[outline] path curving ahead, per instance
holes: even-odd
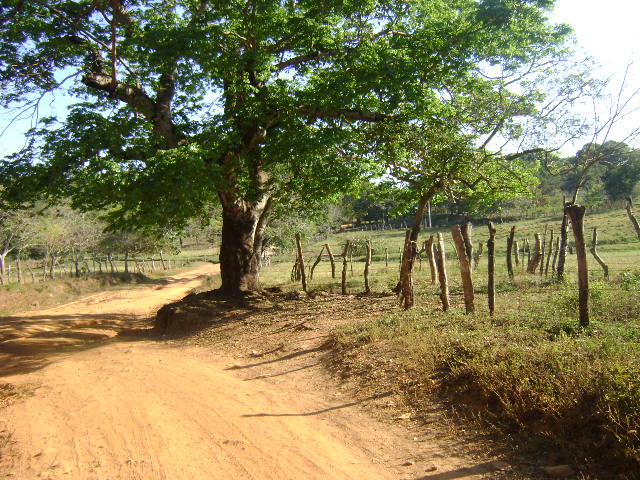
[[[224,369],[228,364],[208,350],[149,341],[122,341],[114,336],[120,328],[140,326],[163,304],[180,298],[199,283],[198,277],[213,272],[213,265],[205,265],[171,278],[167,284],[98,294],[54,309],[15,315],[0,326],[0,381],[35,389],[33,393],[0,410],[0,436],[10,434],[11,442],[0,445],[0,478],[33,479],[115,480],[120,479],[214,480],[255,479],[375,479],[398,478],[392,470],[382,464],[371,450],[385,432],[377,431],[356,415],[352,421],[333,422],[327,415],[300,413],[318,411],[318,405],[310,395],[301,396],[297,385],[246,382]]]

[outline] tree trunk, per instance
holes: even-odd
[[[343,253],[343,263],[341,283],[342,291],[342,295],[347,295],[347,276],[348,260],[348,256],[351,244],[349,239],[347,241]]]
[[[535,247],[533,256],[529,262],[528,273],[535,274],[539,263],[541,259],[541,238],[539,233],[534,233],[535,243]]]
[[[571,222],[575,240],[577,261],[578,265],[578,277],[579,321],[581,327],[587,327],[589,324],[590,311],[589,313],[589,277],[587,261],[586,246],[584,236],[584,227],[583,222],[586,210],[585,206],[575,205],[571,205],[566,208],[567,214]]]
[[[597,251],[598,240],[597,233],[597,229],[595,226],[593,229],[592,245],[590,250],[592,254],[603,270],[604,279],[608,279],[609,275],[609,270],[608,266],[604,261],[599,255]]]
[[[638,238],[640,241],[640,226],[637,219],[634,214],[633,211],[633,205],[631,197],[627,197],[627,200],[626,211],[629,218],[632,223],[633,227]]]
[[[325,247],[323,246],[317,258],[313,264],[310,270],[310,276],[309,281],[312,281],[313,279],[313,274],[316,267],[320,262],[321,261],[324,250]]]
[[[562,221],[559,234],[560,236],[560,242],[559,249],[557,266],[556,271],[557,279],[561,281],[564,279],[564,272],[567,248],[568,226],[567,206],[565,202],[564,207],[563,219]]]
[[[464,238],[461,229],[460,225],[454,225],[451,230],[459,261],[460,271],[462,279],[464,300],[466,313],[474,313],[474,295],[470,261],[467,255]]]
[[[220,260],[221,292],[232,295],[237,295],[244,292],[260,290],[259,274],[260,260],[259,255],[262,245],[256,245],[256,239],[258,219],[257,213],[251,210],[247,212],[240,212],[236,209],[231,211],[223,206],[222,240],[220,250]]]
[[[0,252],[0,285],[5,285],[6,283],[5,275],[6,273],[5,261],[7,253],[2,252],[1,254]]]
[[[127,248],[125,248],[124,253],[124,273],[129,273],[129,249]]]
[[[295,237],[297,252],[301,276],[303,291],[307,293],[307,284],[305,268],[304,263],[304,259],[302,251],[301,241],[300,234],[296,232]]]
[[[438,274],[437,269],[434,252],[434,236],[431,234],[429,239],[426,243],[427,259],[428,258],[431,276],[431,283],[436,285],[438,278]]]
[[[370,293],[369,275],[369,271],[372,259],[372,249],[371,242],[367,240],[367,253],[364,271],[365,293]]]
[[[405,248],[402,260],[401,275],[400,303],[406,311],[414,305],[414,296],[412,270],[417,254],[417,247],[416,242],[409,240],[405,247]],[[408,234],[406,238],[410,238]]]
[[[107,256],[107,260],[110,266],[110,272],[113,274],[115,271],[115,267],[113,261],[112,253],[110,251]]]
[[[514,279],[513,265],[512,260],[512,253],[514,241],[516,227],[514,225],[511,229],[510,234],[507,240],[507,244],[506,261],[509,279],[512,280]]]
[[[336,272],[335,259],[330,248],[329,244],[324,245],[327,251],[331,265],[331,272],[332,278],[336,279]]]
[[[489,234],[489,238],[487,242],[488,260],[488,282],[487,286],[488,296],[488,306],[490,315],[493,315],[495,307],[495,239],[496,229],[492,221],[488,223]]]
[[[438,270],[438,276],[440,284],[440,291],[441,289],[440,297],[443,311],[447,311],[450,306],[448,284],[448,280],[446,268],[446,255],[444,239],[441,233],[437,233],[437,256],[436,258]]]

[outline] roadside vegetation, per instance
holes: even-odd
[[[444,400],[457,415],[519,437],[523,445],[538,442],[556,448],[565,462],[607,464],[624,473],[637,468],[640,460],[640,273],[640,247],[624,210],[618,209],[585,217],[585,229],[596,225],[601,233],[599,253],[610,266],[609,280],[604,279],[599,265],[590,257],[592,322],[586,330],[579,327],[575,255],[568,255],[564,282],[559,282],[550,274],[527,274],[520,265],[515,267],[514,280],[509,279],[505,265],[506,239],[512,226],[516,226],[516,239],[532,238],[534,232],[558,227],[561,216],[496,225],[496,313],[490,317],[487,307],[487,258],[482,255],[473,273],[477,309],[474,315],[465,314],[458,263],[450,239],[446,243],[452,309],[441,312],[438,285],[432,284],[427,261],[417,261],[413,274],[417,307],[407,311],[398,308],[362,322],[355,318],[353,323],[333,332],[334,369],[365,384],[385,383],[403,391],[418,414],[427,407],[434,393]],[[348,238],[356,247],[347,274],[348,294],[364,295],[363,269],[365,256],[362,246],[371,241],[374,251],[370,277],[372,293],[390,292],[398,280],[400,252],[404,239],[403,229],[346,232],[304,243],[305,264],[312,265],[325,242],[338,253]],[[264,283],[288,290],[301,290],[300,282],[293,282],[290,275],[295,257],[285,251],[261,272]],[[307,289],[340,292],[341,258],[334,280],[326,254],[317,266]],[[473,230],[473,243],[485,242],[489,233],[485,225],[475,224]],[[425,238],[438,231],[451,238],[447,227],[437,227],[424,231]],[[386,266],[385,247],[390,257]]]

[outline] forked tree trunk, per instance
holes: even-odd
[[[604,261],[599,255],[597,251],[598,240],[597,233],[597,228],[595,227],[593,228],[592,245],[590,251],[603,270],[604,279],[608,279],[609,275],[609,270],[608,266]]]
[[[299,265],[301,276],[303,291],[307,293],[307,288],[306,273],[304,263],[304,259],[302,251],[301,241],[300,234],[296,232],[295,237],[296,245]]]
[[[488,306],[490,315],[493,315],[495,307],[495,239],[496,229],[492,221],[488,223],[489,234],[489,238],[487,242],[488,272],[488,282],[487,286],[488,296]]]
[[[634,214],[633,211],[633,205],[631,197],[627,197],[626,201],[627,199],[626,211],[629,218],[632,223],[635,232],[639,240],[640,240],[640,226],[637,219]]]
[[[312,281],[313,279],[313,277],[314,271],[316,267],[320,262],[321,261],[324,250],[325,247],[323,246],[318,256],[312,266],[310,270],[310,276],[309,280]]]
[[[441,233],[437,233],[437,254],[436,258],[438,270],[438,276],[440,284],[440,291],[441,289],[440,297],[443,311],[447,311],[450,307],[448,283],[448,280],[446,268],[446,255],[444,239]]]
[[[586,210],[585,206],[575,205],[571,205],[566,208],[567,214],[571,222],[575,240],[577,261],[578,265],[578,281],[579,321],[581,327],[587,327],[590,321],[589,294],[589,277],[587,261],[586,245],[584,237],[584,225],[583,223]]]
[[[514,242],[515,232],[516,228],[514,225],[511,229],[509,236],[507,240],[507,245],[506,260],[508,275],[510,280],[514,279],[513,265],[512,260],[512,253]]]
[[[372,249],[371,242],[367,240],[367,253],[364,271],[365,293],[370,293],[369,275],[369,271],[372,259]]]
[[[348,256],[350,249],[351,244],[350,240],[347,240],[343,253],[343,263],[341,283],[342,291],[342,295],[347,295],[347,276],[348,260]]]
[[[458,257],[461,276],[462,278],[464,300],[466,313],[474,313],[474,295],[472,278],[471,273],[471,262],[468,256],[465,247],[465,242],[459,225],[454,225],[451,230]]]
[[[324,245],[327,251],[331,265],[331,270],[332,278],[336,278],[336,273],[335,260],[331,250],[329,244]]]
[[[437,269],[434,252],[434,236],[431,234],[429,239],[426,243],[426,248],[427,256],[429,263],[431,278],[431,283],[436,285],[438,278],[438,274]]]

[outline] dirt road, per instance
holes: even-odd
[[[0,478],[103,480],[130,479],[211,479],[310,479],[475,478],[482,470],[459,468],[464,462],[441,459],[439,473],[428,476],[400,451],[412,442],[407,434],[373,420],[346,400],[311,391],[309,381],[298,375],[288,380],[277,374],[248,379],[231,354],[144,338],[124,340],[116,335],[121,329],[148,326],[149,318],[161,305],[181,297],[199,284],[199,276],[213,272],[213,265],[205,265],[172,278],[165,284],[123,291],[101,293],[54,309],[16,315],[0,324],[0,381],[31,392],[0,411],[0,466]],[[423,453],[432,447],[422,446]]]

